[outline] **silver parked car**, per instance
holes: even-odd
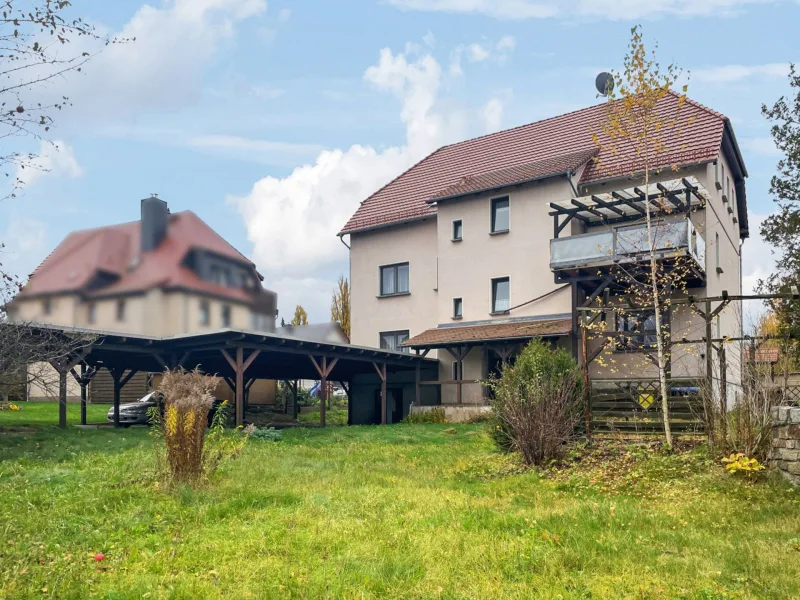
[[[134,402],[121,403],[119,407],[119,423],[125,427],[136,424],[148,425],[149,421],[148,412],[151,407],[162,406],[163,398],[159,392],[151,392]],[[114,423],[114,408],[112,405],[107,414],[107,418],[109,422]]]
[[[121,403],[119,409],[119,421],[122,426],[126,427],[138,424],[149,425],[149,409],[153,407],[158,407],[163,413],[163,394],[157,392],[151,392],[134,402]],[[210,426],[217,410],[224,401],[219,399],[214,400],[208,415],[208,425]],[[114,408],[112,405],[107,414],[107,419],[110,423],[114,423]]]

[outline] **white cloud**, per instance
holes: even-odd
[[[772,247],[760,237],[760,227],[766,216],[748,212],[748,223],[751,237],[743,243],[742,250],[742,284],[743,294],[750,294],[754,293],[759,280],[765,279],[775,271],[776,258],[772,251]],[[746,301],[744,309],[746,325],[757,322],[759,315],[763,313],[764,309],[763,303],[759,301]]]
[[[740,142],[742,147],[747,150],[754,153],[766,156],[781,156],[780,150],[776,147],[772,138],[768,136],[763,137],[749,138],[745,138]]]
[[[789,71],[789,63],[770,63],[761,65],[727,65],[694,69],[691,73],[691,81],[712,84],[726,84],[737,83],[754,78],[787,78]]]
[[[771,0],[707,0],[700,2],[693,0],[650,0],[646,2],[638,0],[440,0],[387,0],[390,4],[405,10],[409,10],[471,14],[479,14],[499,19],[514,20],[536,19],[564,17],[604,18],[614,20],[634,20],[644,18],[656,18],[664,16],[679,16],[683,17],[707,15],[724,16],[735,14],[748,4],[763,3]]]
[[[5,247],[0,252],[0,261],[3,265],[5,271],[24,280],[37,267],[37,261],[47,253],[46,224],[38,220],[27,218],[17,218],[10,221],[7,228],[2,237]]]
[[[278,19],[280,23],[284,24],[284,23],[288,22],[291,16],[291,10],[287,8],[283,8],[279,13]]]
[[[260,99],[269,100],[273,100],[281,97],[286,94],[284,89],[263,85],[255,85],[250,88],[250,93]]]
[[[469,59],[472,62],[481,62],[485,60],[489,57],[491,53],[491,49],[484,47],[477,43],[471,43],[467,48]]]
[[[437,95],[442,79],[441,65],[429,54],[416,56],[412,61],[406,54],[383,49],[377,64],[368,68],[363,79],[372,87],[392,94],[401,102],[400,119],[405,127],[405,144],[381,149],[361,145],[321,152],[313,163],[297,167],[287,178],[266,177],[256,182],[248,196],[229,198],[237,207],[244,219],[250,241],[254,244],[253,258],[266,277],[265,284],[279,293],[281,311],[285,315],[296,303],[291,294],[317,289],[329,304],[331,285],[340,272],[347,273],[347,250],[335,236],[365,198],[394,177],[441,145],[463,137],[466,131],[466,118],[451,106],[440,108]],[[315,321],[328,319],[327,311],[310,313]],[[284,298],[282,290],[290,290]]]
[[[205,133],[193,133],[177,129],[119,125],[111,125],[98,130],[99,135],[110,138],[141,141],[176,147],[182,147],[209,154],[267,165],[291,167],[318,154],[324,148],[320,145],[297,142],[287,142],[248,138],[232,135]]]
[[[433,33],[429,30],[423,37],[422,39],[426,46],[430,48],[434,48],[436,44],[436,39]]]
[[[492,97],[484,107],[482,112],[482,116],[486,132],[490,133],[498,131],[502,128],[502,124],[504,115],[504,100],[498,97]]]
[[[41,141],[38,156],[26,163],[24,169],[21,165],[17,166],[15,176],[25,187],[29,187],[43,176],[75,178],[81,176],[83,171],[76,158],[72,147],[60,140],[55,140],[51,142]]]
[[[450,61],[448,73],[451,77],[458,77],[464,74],[461,64],[462,56],[466,53],[467,60],[472,63],[483,62],[489,60],[493,61],[501,65],[505,64],[516,46],[516,40],[514,36],[507,35],[503,37],[495,44],[486,40],[482,43],[475,42],[467,45],[462,44],[455,47],[450,54]]]
[[[238,23],[265,13],[267,6],[266,0],[173,0],[158,8],[144,4],[118,32],[110,32],[112,37],[120,39],[136,39],[132,42],[109,45],[88,63],[81,74],[70,78],[67,93],[74,102],[73,112],[83,116],[91,115],[92,119],[121,116],[145,109],[169,110],[179,108],[195,101],[202,91],[202,76],[224,45],[232,40]]]

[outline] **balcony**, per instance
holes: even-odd
[[[646,224],[640,224],[603,228],[596,232],[553,239],[550,244],[550,267],[554,272],[571,271],[593,267],[603,267],[640,262],[649,258],[649,248]],[[695,229],[690,218],[679,218],[672,220],[657,220],[652,225],[654,248],[661,259],[672,258],[680,256],[693,258],[699,277],[705,272],[705,242]]]

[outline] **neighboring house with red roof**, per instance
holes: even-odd
[[[618,140],[613,148],[601,131],[609,106],[602,104],[512,129],[442,147],[364,200],[338,235],[349,235],[353,344],[426,351],[440,359],[440,380],[449,382],[482,380],[525,341],[540,335],[578,352],[577,307],[600,289],[614,265],[637,254],[622,248],[623,235],[643,231],[642,159],[633,148]],[[651,178],[651,193],[663,194],[662,204],[669,206],[658,215],[669,237],[668,244],[694,262],[691,289],[697,296],[741,293],[740,251],[748,230],[745,184],[747,172],[728,118],[689,99],[682,106],[676,93],[661,99],[657,112],[678,124],[662,133],[663,149],[649,161],[662,169]],[[441,385],[442,404],[484,404],[484,393],[479,383]],[[654,375],[652,364],[630,349],[612,356],[617,377],[627,374]],[[725,310],[715,324],[717,337],[740,334],[742,319]],[[673,315],[673,335],[696,330],[697,324],[690,315]],[[639,315],[635,330],[644,341],[653,323],[652,315]],[[687,367],[673,366],[673,374],[692,375],[700,359],[686,359]],[[611,318],[607,326],[628,332],[633,324]],[[592,364],[592,377],[613,377],[611,370]]]
[[[263,288],[261,276],[252,262],[238,251],[190,210],[170,214],[166,202],[154,196],[141,201],[141,220],[74,232],[68,235],[34,272],[8,307],[10,317],[18,321],[43,323],[122,333],[143,334],[158,337],[228,328],[243,330],[275,331],[277,295]],[[254,403],[274,400],[274,382],[257,382],[263,389],[253,387],[250,401]],[[93,401],[106,400],[110,377],[99,374],[92,383]],[[146,390],[147,373],[135,376],[123,389],[132,398]],[[29,395],[37,398],[35,388]],[[77,387],[70,393],[79,394]]]

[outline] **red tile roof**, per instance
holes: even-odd
[[[587,165],[582,174],[580,184],[635,173],[644,164],[631,144],[619,143],[614,146],[600,130],[609,109],[606,103],[541,121],[443,147],[428,156],[362,202],[359,208],[342,229],[343,234],[436,215],[436,207],[427,201],[453,195],[452,190],[471,187],[467,182],[497,180],[514,185],[514,173],[524,181],[533,172],[545,172],[548,161],[566,161],[567,157],[587,156]],[[690,99],[678,111],[678,94],[669,94],[659,102],[658,113],[665,119],[677,118],[677,125],[663,134],[664,150],[657,155],[659,166],[700,163],[715,159],[720,153],[726,117]],[[589,159],[592,151],[597,152],[597,145],[592,138],[593,132],[598,134],[601,147],[595,161]]]
[[[72,292],[98,296],[141,292],[157,287],[186,289],[241,301],[249,301],[252,297],[246,290],[216,284],[200,279],[196,273],[181,263],[190,249],[203,249],[239,262],[253,264],[190,210],[169,215],[167,234],[157,248],[140,254],[140,221],[74,232],[70,234],[36,269],[18,296],[23,297]],[[115,282],[91,291],[86,288],[97,275],[110,275]]]
[[[541,179],[569,171],[574,173],[580,167],[584,165],[598,153],[598,147],[561,156],[549,157],[542,160],[525,165],[516,166],[476,176],[464,176],[456,183],[443,189],[432,197],[428,202],[439,201],[475,193],[482,192]]]
[[[571,330],[571,321],[567,319],[496,323],[451,327],[442,327],[429,329],[400,344],[405,347],[430,347],[473,342],[484,342],[492,340],[528,339],[536,337],[560,336],[569,334]]]

